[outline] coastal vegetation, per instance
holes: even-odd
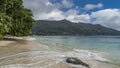
[[[120,35],[120,31],[114,29],[108,28],[98,24],[83,23],[74,23],[67,20],[55,21],[41,20],[37,20],[34,26],[33,25],[32,34],[39,35],[73,35],[74,36],[79,35],[77,36],[82,35],[84,36],[85,35]]]
[[[21,0],[0,0],[0,39],[1,39],[5,38],[3,37],[7,35],[14,36],[18,36],[16,37],[21,36],[25,36],[29,35],[31,29],[34,22],[34,19],[32,17],[32,13],[30,9],[26,9],[23,5],[23,1]]]

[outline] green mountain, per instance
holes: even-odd
[[[120,31],[118,31],[114,29],[109,28],[101,26],[102,25],[96,24],[82,23],[74,23],[67,20],[55,21],[40,20],[37,20],[32,29],[32,34],[41,35],[120,35]]]

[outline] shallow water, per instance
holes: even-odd
[[[119,59],[120,55],[119,53],[120,51],[120,36],[33,36],[32,39],[33,37],[35,42],[39,42],[41,43],[49,46],[62,47],[63,49],[67,49],[72,50],[76,49],[88,51],[96,53],[100,56],[106,59],[111,61],[111,63],[118,64],[120,65],[120,57]]]

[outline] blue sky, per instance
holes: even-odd
[[[120,8],[120,4],[119,6],[120,2],[120,0],[115,1],[117,0],[72,0],[76,5],[83,6],[87,4],[95,4],[102,3],[104,6],[104,8]]]
[[[75,6],[78,6],[80,8],[85,8],[83,7],[87,4],[91,4],[95,5],[101,3],[103,5],[102,9],[112,8],[120,8],[120,0],[117,1],[113,0],[68,0],[73,3],[74,3],[74,6],[68,9],[75,8]],[[102,10],[101,9],[97,8],[87,11],[84,10],[84,12],[92,13],[90,12],[94,11]],[[53,3],[58,3],[62,1],[63,0],[49,0]],[[64,11],[64,10],[63,9],[63,11]]]
[[[66,19],[75,23],[81,23],[79,22],[85,23],[100,24],[107,27],[115,29],[120,30],[120,3],[119,5],[120,1],[120,0],[114,1],[116,0],[23,0],[24,6],[27,8],[31,9],[33,13],[34,17],[34,19],[39,20],[61,20]]]

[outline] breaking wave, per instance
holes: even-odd
[[[31,37],[27,37],[26,40],[31,41],[33,41],[37,39],[35,38]]]

